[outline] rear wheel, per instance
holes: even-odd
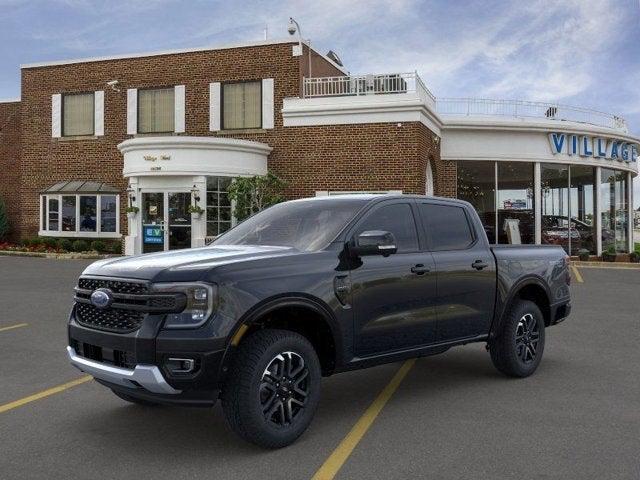
[[[134,397],[118,391],[112,388],[112,392],[118,397],[128,402],[143,406],[157,406],[158,404],[154,402],[146,400],[140,399]]]
[[[313,347],[306,338],[294,332],[284,330],[266,329],[257,332],[243,340],[236,353],[222,392],[222,405],[227,422],[233,431],[249,442],[268,448],[279,448],[291,444],[306,430],[312,419],[319,401],[321,373],[319,360]]]
[[[497,335],[489,344],[489,349],[494,366],[501,372],[509,376],[518,377],[526,377],[535,372],[542,358],[545,341],[545,330],[544,317],[536,304],[530,301],[519,300],[514,302],[508,311]]]

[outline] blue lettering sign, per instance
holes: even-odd
[[[593,156],[593,147],[591,137],[586,136],[582,136],[581,138],[580,149],[580,155],[583,156]]]
[[[638,148],[636,144],[632,144],[631,147],[631,160],[632,162],[636,162],[638,159]]]
[[[614,160],[619,158],[618,147],[618,142],[614,140],[612,140],[611,143],[611,148],[610,159]]]
[[[594,156],[599,157],[605,157],[606,155],[606,140],[602,138],[597,138],[596,141],[596,147],[595,151]]]
[[[629,144],[625,142],[623,142],[620,148],[621,160],[628,162],[629,160]]]
[[[578,153],[578,136],[576,135],[571,135],[570,137],[571,139],[568,151],[569,155],[577,155]]]
[[[554,154],[561,153],[562,153],[563,148],[565,139],[565,134],[552,133],[549,135]]]
[[[157,226],[144,226],[143,229],[144,244],[164,244],[164,234],[163,229]]]

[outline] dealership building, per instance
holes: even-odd
[[[633,244],[632,180],[638,173],[639,138],[629,134],[625,120],[615,115],[552,103],[435,97],[416,73],[350,75],[334,53],[323,55],[296,41],[284,40],[229,46],[28,64],[21,67],[21,98],[0,103],[0,195],[6,202],[14,238],[37,236],[122,240],[125,253],[132,254],[203,245],[235,224],[227,189],[234,177],[264,175],[269,170],[287,182],[284,191],[287,198],[371,192],[425,194],[465,199],[477,209],[492,243],[558,244],[574,255],[582,248],[597,256],[605,251],[629,252]],[[203,214],[189,214],[188,206],[201,206]]]

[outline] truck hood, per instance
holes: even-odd
[[[212,268],[227,264],[282,256],[301,253],[292,247],[238,245],[221,245],[147,254],[135,256],[103,260],[93,263],[84,270],[83,275],[90,275],[129,278],[160,281],[195,281]]]

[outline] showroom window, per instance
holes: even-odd
[[[222,129],[254,129],[262,127],[262,82],[258,81],[251,82],[229,83],[223,84],[222,97]]]
[[[572,237],[572,247],[578,247],[575,228],[569,232],[569,166],[558,164],[543,164],[541,166],[541,240],[543,244],[560,245],[569,253],[569,237]]]
[[[170,88],[148,89],[142,89],[138,91],[138,118],[137,123],[138,129],[138,133],[167,133],[174,132],[175,110],[175,87]]]
[[[498,217],[497,228],[499,244],[535,244],[534,186],[534,164],[527,162],[498,162],[498,180],[497,203]]]
[[[496,166],[495,162],[483,161],[460,161],[457,165],[457,198],[464,200],[470,203],[474,206],[480,217],[488,237],[490,243],[496,243],[495,230],[496,217],[495,198]]]
[[[40,235],[48,236],[73,237],[117,237],[119,228],[119,196],[111,193],[98,194],[62,193],[46,193],[41,194],[41,228]]]
[[[95,106],[94,99],[94,92],[89,93],[67,94],[63,95],[62,110],[62,136],[89,136],[94,134],[94,110]]]
[[[213,237],[218,236],[231,228],[232,224],[232,206],[227,192],[232,179],[231,177],[215,176],[207,177],[207,202],[206,206],[207,224],[207,237]]]
[[[625,172],[602,168],[601,173],[600,196],[602,230],[601,234],[602,238],[602,251],[606,252],[613,249],[617,252],[624,252],[628,251],[628,213],[627,206],[628,188],[627,173]]]
[[[570,168],[570,196],[569,200],[570,216],[573,228],[579,237],[578,250],[573,248],[573,239],[571,245],[571,252],[573,255],[577,254],[579,249],[586,249],[592,254],[597,254],[597,228],[595,216],[596,182],[596,168],[587,166],[572,165]]]

